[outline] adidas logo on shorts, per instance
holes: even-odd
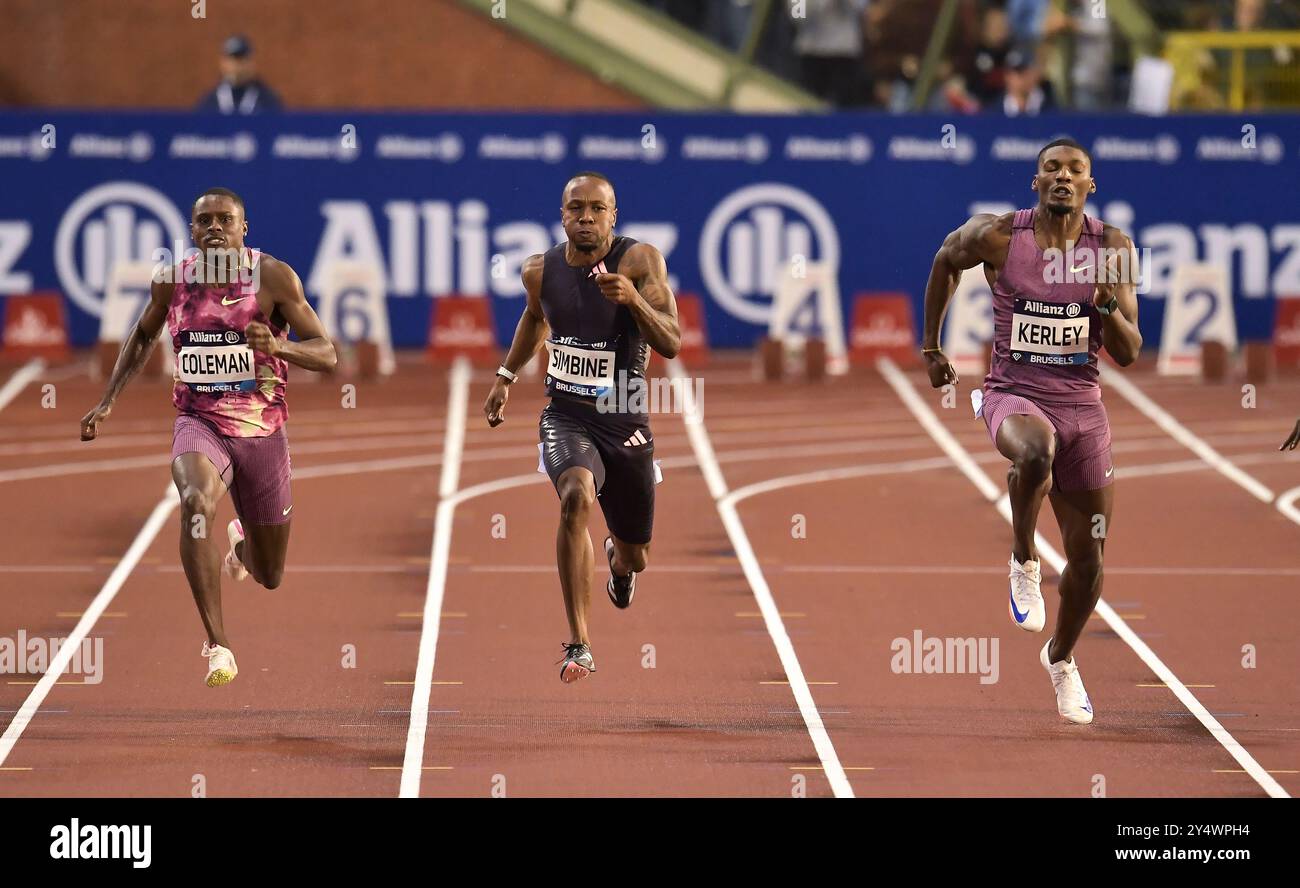
[[[624,447],[631,447],[643,445],[648,443],[647,439],[643,436],[642,431],[638,430],[624,442]]]

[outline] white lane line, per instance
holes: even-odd
[[[507,477],[468,487],[440,501],[435,524],[435,535],[425,607],[422,620],[422,632],[410,721],[398,797],[414,798],[419,796],[424,744],[429,712],[428,703],[431,690],[439,623],[447,573],[452,521],[456,507],[467,500],[503,490],[545,482],[546,476],[535,472]],[[444,541],[439,542],[440,528],[445,528]],[[432,710],[442,712],[455,710]]]
[[[1295,504],[1297,499],[1300,498],[1300,485],[1284,492],[1277,497],[1276,504],[1277,509],[1284,515],[1296,523],[1300,524],[1300,510],[1297,509]]]
[[[807,729],[834,795],[838,798],[853,798],[854,794],[812,695],[778,609],[727,486],[702,417],[695,411],[693,386],[682,385],[687,403],[686,415],[699,417],[699,421],[684,423],[695,455],[724,526],[757,602],[768,633],[775,647]],[[680,361],[674,359],[667,364],[672,377],[685,381],[686,375]]]
[[[1134,383],[1102,361],[1099,366],[1103,383],[1117,392],[1144,415],[1168,434],[1222,474],[1263,502],[1272,503],[1274,499],[1274,491],[1241,469],[1188,429],[1170,414],[1152,400]]]
[[[117,471],[165,466],[167,462],[167,450],[161,450],[157,453],[147,456],[102,460],[72,462],[41,465],[18,469],[0,471],[0,483],[32,480],[50,477],[61,477],[67,475],[98,473],[102,471]]]
[[[12,376],[0,388],[0,411],[10,404],[26,386],[40,375],[47,365],[42,358],[34,358],[14,372]]]
[[[1104,600],[1098,600],[1096,611],[1116,634],[1129,645],[1149,669],[1174,692],[1177,697],[1208,731],[1272,798],[1289,798],[1289,794],[1218,721],[1149,647]],[[906,375],[890,359],[882,358],[876,363],[882,375],[943,450],[948,453],[967,477],[1010,523],[1011,517],[1009,498],[1000,491],[942,425],[933,411],[920,396]],[[1065,569],[1066,560],[1037,532],[1036,543],[1041,553],[1058,574]]]
[[[951,462],[945,456],[899,462],[868,464],[783,476],[747,485],[727,494],[727,499],[734,503],[759,495],[790,487],[876,475],[918,472],[951,468]]]
[[[162,499],[155,507],[138,534],[73,629],[0,738],[0,767],[6,762],[7,757],[46,697],[66,668],[99,617],[112,601],[179,502],[174,486],[169,484]]]
[[[458,486],[465,431],[470,369],[469,361],[462,356],[454,360],[449,377],[450,392],[439,488],[440,499],[436,513],[425,602],[407,738],[398,797],[411,798],[419,796],[429,704],[445,586],[455,504],[451,498]]]

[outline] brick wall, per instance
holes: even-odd
[[[254,42],[261,76],[281,95],[289,109],[345,108],[386,109],[636,108],[645,102],[548,53],[500,24],[451,0],[205,0],[206,19],[191,15],[199,0],[0,0],[0,105],[81,108],[119,107],[188,109],[219,80],[217,64],[222,40],[231,33],[244,33]]]

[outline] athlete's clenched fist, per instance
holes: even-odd
[[[613,273],[604,273],[596,276],[596,281],[604,296],[611,302],[622,305],[630,304],[638,298],[638,292],[634,284],[629,278],[621,274]]]
[[[260,322],[254,321],[248,324],[244,331],[248,345],[256,351],[272,357],[279,352],[279,340],[273,335],[268,327]]]
[[[483,408],[490,427],[494,428],[504,422],[504,410],[508,397],[508,384],[498,376],[486,400]]]
[[[97,436],[99,424],[108,418],[112,410],[112,406],[100,404],[88,412],[81,421],[80,431],[81,441],[93,441]]]

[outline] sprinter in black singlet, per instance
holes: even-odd
[[[522,271],[527,300],[510,349],[483,407],[492,428],[503,422],[509,386],[546,339],[550,353],[545,382],[551,401],[540,416],[540,458],[559,496],[561,517],[557,535],[557,562],[571,635],[561,662],[561,679],[569,684],[595,671],[586,621],[594,563],[593,546],[587,527],[591,504],[598,501],[610,532],[603,545],[611,573],[606,589],[615,606],[626,609],[633,599],[636,573],[645,569],[653,523],[655,468],[652,436],[646,412],[628,412],[629,403],[645,403],[616,391],[644,380],[649,347],[671,360],[681,345],[677,311],[662,255],[655,247],[612,234],[617,215],[613,186],[605,176],[587,171],[569,179],[562,196],[562,223],[569,240],[525,261]]]

